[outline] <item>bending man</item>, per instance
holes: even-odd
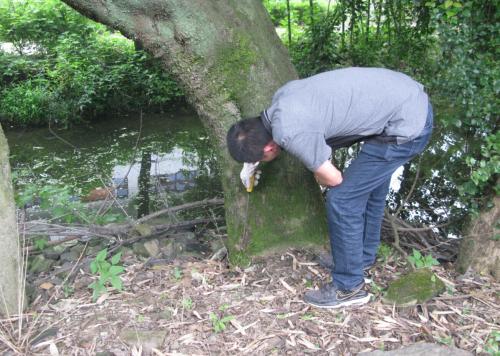
[[[297,157],[314,175],[318,183],[326,188],[326,206],[330,240],[333,259],[332,282],[316,290],[307,292],[304,298],[306,302],[319,307],[332,308],[367,303],[371,297],[364,289],[364,273],[374,264],[380,240],[380,233],[386,199],[392,175],[396,169],[423,151],[431,135],[433,117],[432,108],[422,85],[404,74],[381,68],[346,68],[322,73],[305,79],[291,81],[279,89],[273,97],[271,106],[262,112],[260,117],[242,120],[232,126],[228,132],[227,141],[229,151],[234,159],[245,164],[241,176],[243,184],[248,187],[260,161],[271,161],[284,150]],[[361,152],[342,174],[331,162],[332,150],[350,145],[364,140]]]

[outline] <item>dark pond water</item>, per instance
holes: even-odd
[[[11,164],[17,191],[21,192],[29,187],[58,186],[70,187],[71,199],[96,198],[87,196],[97,187],[113,187],[115,193],[119,198],[128,199],[134,198],[143,189],[148,189],[152,200],[168,205],[179,201],[196,200],[214,196],[221,192],[215,155],[207,135],[196,114],[189,109],[181,108],[168,113],[151,115],[143,115],[142,120],[139,114],[121,118],[105,120],[88,126],[78,126],[67,130],[46,128],[17,130],[7,130],[6,135],[11,149]],[[140,183],[140,179],[148,181],[146,185]]]

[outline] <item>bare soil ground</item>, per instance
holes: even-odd
[[[433,268],[438,277],[447,284],[447,292],[424,305],[400,308],[382,303],[382,288],[409,268],[402,259],[391,257],[386,261],[377,263],[373,284],[368,287],[374,296],[368,305],[351,309],[327,310],[310,307],[302,302],[303,291],[328,280],[328,272],[317,264],[315,255],[307,251],[290,250],[257,261],[246,269],[229,269],[225,263],[206,260],[198,261],[185,261],[150,267],[130,256],[124,263],[127,271],[123,274],[124,292],[110,291],[94,303],[88,286],[94,277],[82,271],[78,272],[73,293],[65,298],[59,287],[42,286],[42,295],[29,309],[27,327],[34,326],[28,354],[69,355],[138,355],[144,354],[163,355],[287,355],[318,354],[353,355],[363,351],[382,349],[389,350],[420,341],[436,342],[454,346],[480,354],[485,353],[485,343],[493,331],[500,331],[499,285],[487,278],[457,275],[454,271],[443,266]],[[0,341],[0,354],[8,354],[7,348]],[[46,304],[47,297],[57,292],[59,296]]]

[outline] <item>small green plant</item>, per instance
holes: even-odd
[[[340,312],[336,314],[335,315],[335,321],[336,323],[340,323],[344,321],[346,316],[344,313]]]
[[[34,244],[34,246],[36,249],[41,251],[42,250],[47,246],[48,242],[46,238],[38,238],[40,239],[35,239]]]
[[[303,320],[314,320],[314,318],[315,318],[313,314],[307,313],[301,316],[302,321]]]
[[[413,254],[409,256],[408,257],[409,262],[416,268],[418,269],[422,268],[426,268],[434,266],[439,265],[439,262],[431,255],[427,255],[425,256],[420,253],[420,251],[413,249]]]
[[[175,267],[173,271],[172,272],[174,278],[178,281],[182,278],[183,273],[181,269],[179,267]]]
[[[209,315],[209,317],[212,322],[213,330],[217,333],[224,331],[226,328],[226,323],[233,319],[234,319],[234,317],[230,315],[228,316],[224,316],[220,317],[214,313],[212,311]]]
[[[393,253],[393,249],[390,245],[383,243],[381,243],[378,250],[377,254],[382,261],[382,262],[386,262],[390,257]]]
[[[488,337],[486,341],[484,350],[485,350],[488,354],[496,356],[500,356],[500,331],[492,331]]]
[[[437,341],[442,344],[450,346],[453,345],[453,338],[450,336],[445,336],[447,337],[438,338]]]
[[[66,283],[62,285],[63,293],[66,299],[67,298],[74,294],[74,287]]]
[[[190,310],[193,308],[193,303],[192,299],[188,297],[188,298],[183,299],[181,303],[183,308],[185,309]]]
[[[371,290],[374,295],[380,295],[382,293],[383,289],[382,287],[377,284],[373,281],[372,280],[371,286]]]
[[[119,264],[121,257],[121,252],[114,255],[109,262],[106,260],[107,254],[107,249],[103,249],[96,255],[95,259],[91,262],[90,267],[91,273],[99,275],[99,279],[90,284],[89,288],[93,289],[93,293],[92,297],[94,301],[102,294],[106,291],[107,285],[110,284],[114,288],[120,292],[123,288],[122,280],[119,275],[124,271],[124,267]]]

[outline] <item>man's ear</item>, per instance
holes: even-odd
[[[277,143],[272,140],[267,144],[265,145],[263,150],[265,154],[267,152],[272,152],[276,150],[279,146],[278,147]]]

